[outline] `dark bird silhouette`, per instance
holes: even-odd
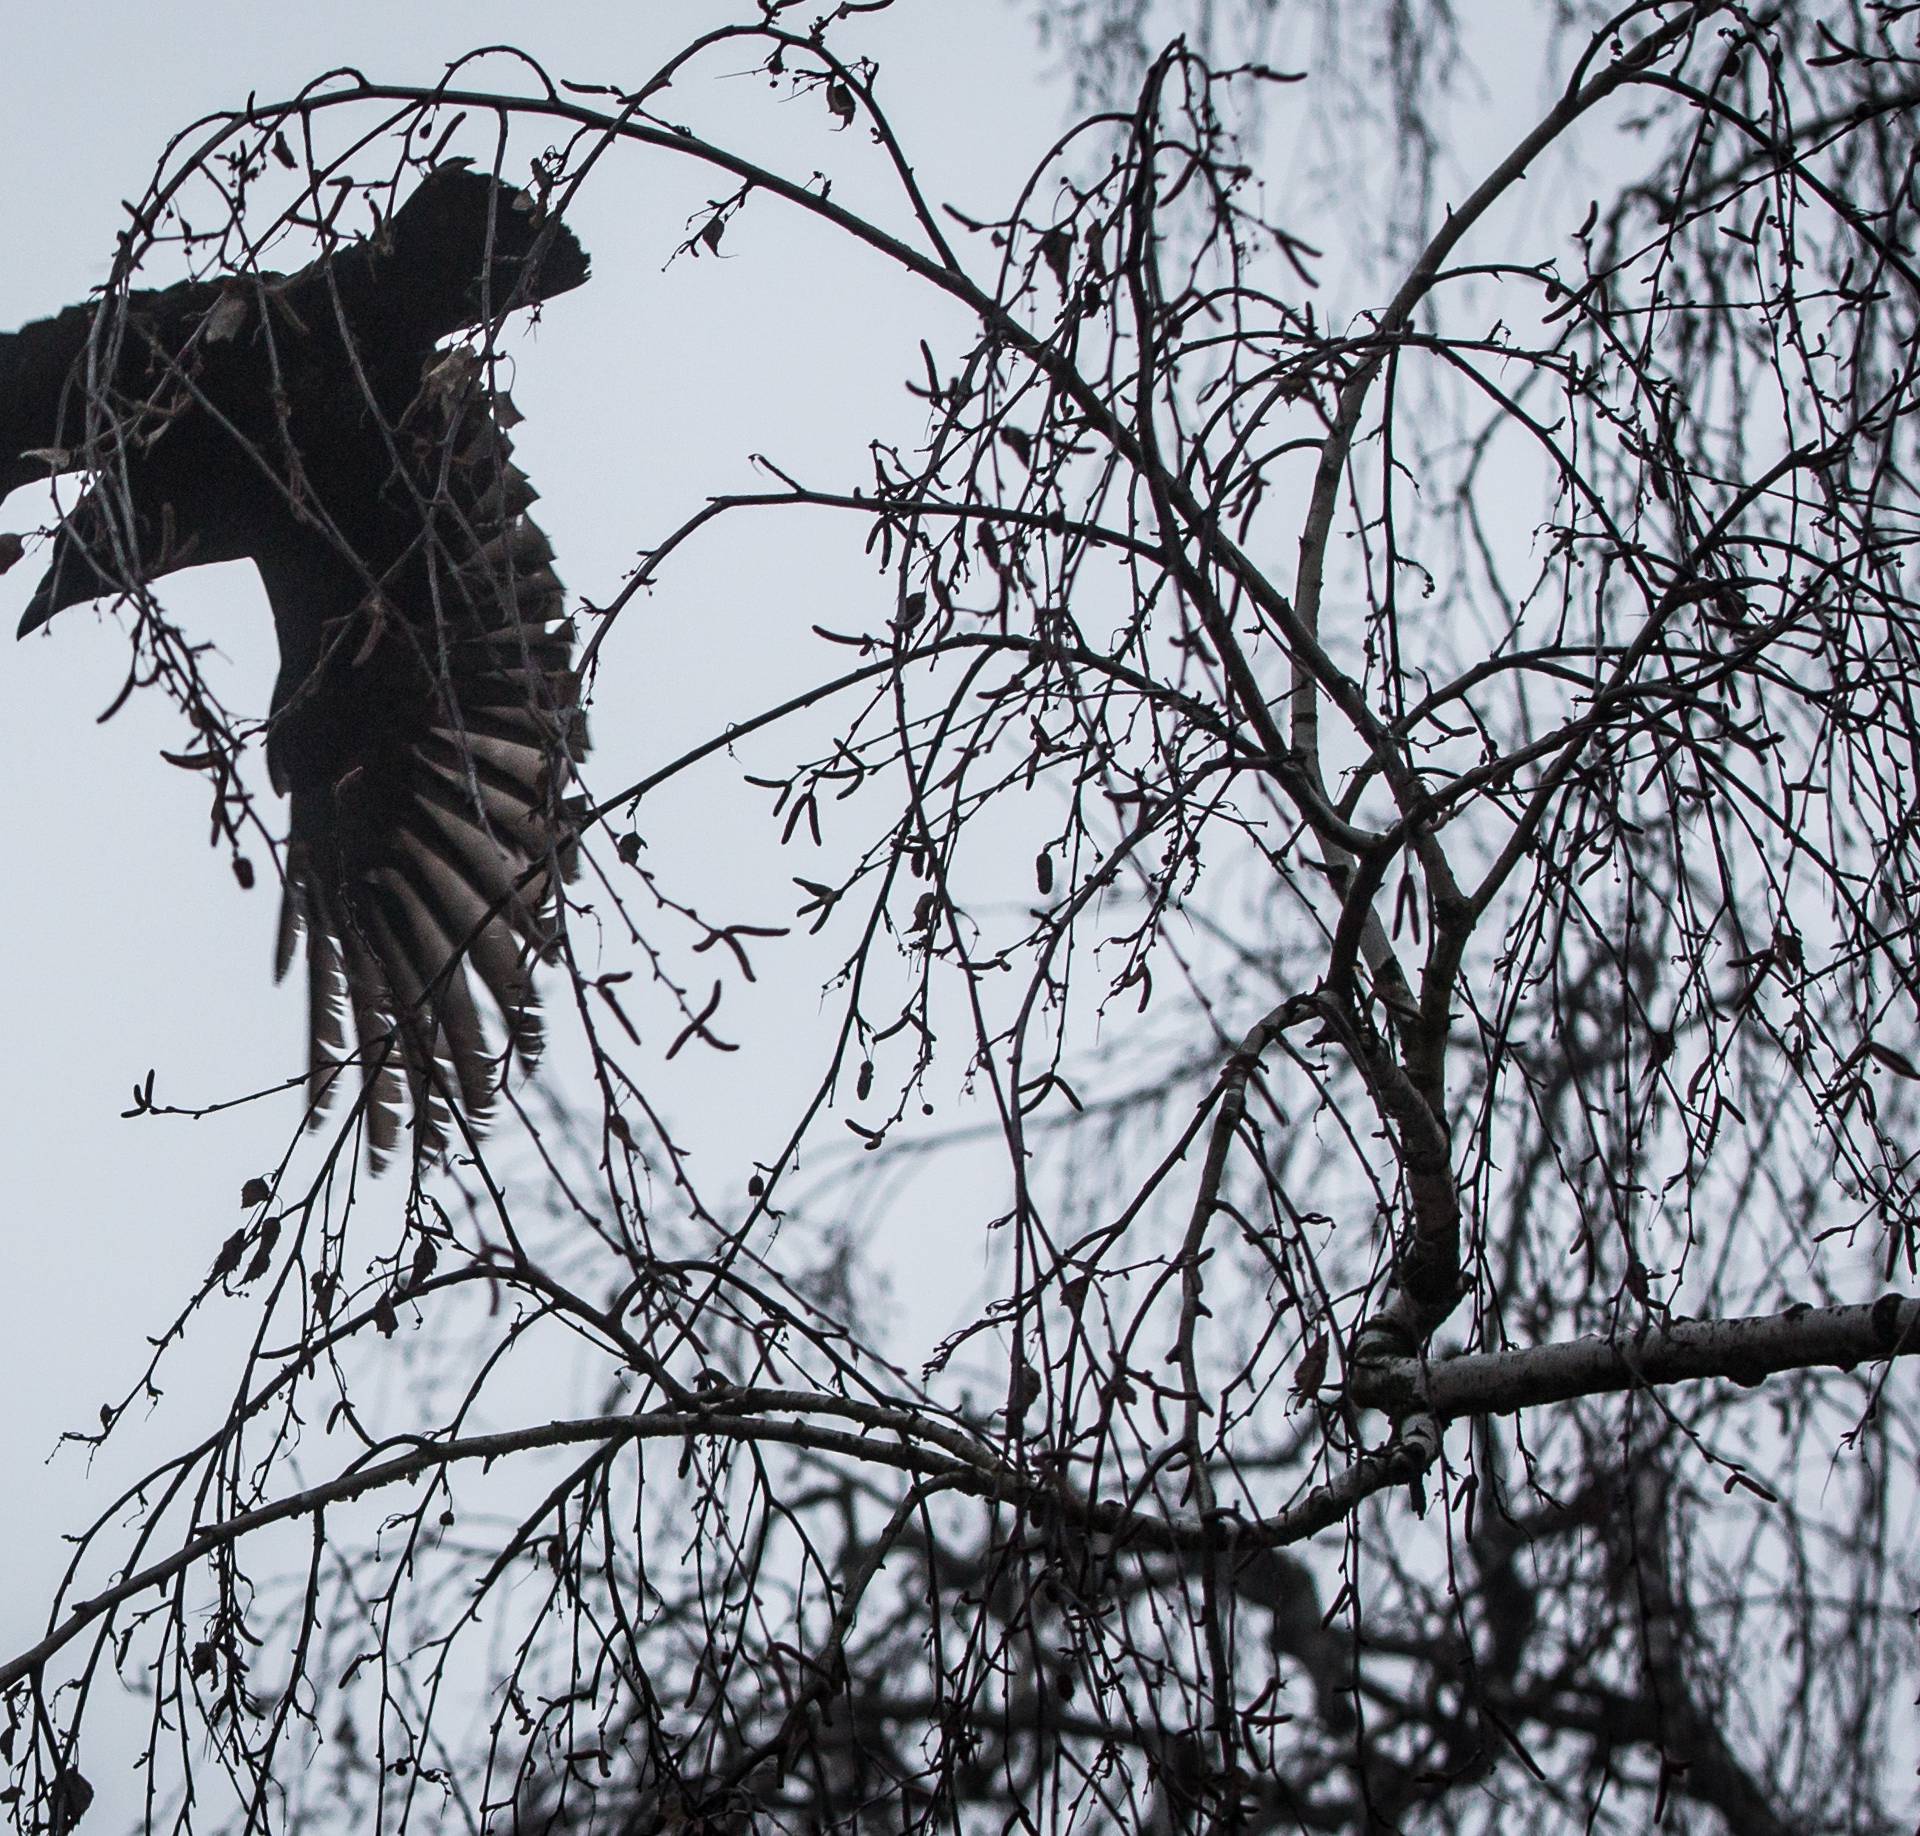
[[[89,486],[53,534],[51,562],[19,625],[23,636],[70,603],[137,590],[172,569],[244,557],[254,561],[273,609],[280,659],[266,741],[272,783],[291,803],[276,973],[285,974],[304,932],[310,1015],[310,1095],[316,1120],[346,1061],[349,1010],[365,1080],[368,1145],[376,1167],[392,1154],[409,1107],[424,1151],[444,1145],[455,1109],[483,1123],[511,1058],[532,1059],[540,1041],[531,964],[553,947],[556,884],[572,870],[570,778],[587,745],[563,597],[547,539],[526,513],[536,494],[511,458],[512,411],[479,350],[446,340],[584,283],[588,260],[571,232],[522,193],[455,162],[434,168],[378,231],[291,274],[249,273],[76,307],[0,339],[0,489],[66,470],[85,471]],[[490,1044],[469,967],[498,1011],[505,1038]]]

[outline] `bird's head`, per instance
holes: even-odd
[[[449,320],[442,335],[501,317],[509,308],[530,305],[578,287],[589,278],[588,257],[568,226],[543,213],[533,195],[476,170],[462,158],[435,166],[399,207],[382,234],[387,272],[381,281],[432,294]]]

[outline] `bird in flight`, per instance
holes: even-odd
[[[309,1008],[311,1117],[316,1121],[352,1055],[360,1062],[369,1157],[377,1169],[393,1156],[409,1114],[419,1154],[445,1147],[458,1117],[483,1125],[513,1058],[531,1062],[541,1038],[531,967],[555,947],[557,884],[571,873],[575,816],[567,791],[587,746],[570,628],[549,542],[527,513],[536,494],[511,457],[512,412],[482,347],[448,341],[583,284],[589,263],[576,238],[529,195],[456,161],[435,166],[370,237],[344,244],[293,274],[253,272],[89,302],[0,338],[0,493],[65,470],[83,472],[87,487],[53,532],[50,562],[19,624],[23,636],[74,602],[135,593],[174,569],[246,557],[256,565],[274,616],[280,661],[265,743],[272,783],[290,802],[276,974],[285,974],[304,935]],[[498,1045],[483,1018],[475,978],[500,1019]]]

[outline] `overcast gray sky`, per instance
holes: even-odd
[[[204,1105],[277,1083],[303,1059],[303,993],[269,978],[278,893],[269,873],[247,894],[207,843],[206,783],[159,760],[186,737],[178,713],[151,694],[97,725],[125,675],[128,646],[117,618],[76,607],[30,644],[0,643],[0,715],[13,747],[3,815],[11,870],[0,878],[9,1050],[0,1055],[0,1221],[8,1255],[0,1295],[1,1657],[34,1639],[65,1558],[59,1533],[83,1524],[122,1480],[190,1437],[232,1386],[251,1308],[212,1309],[168,1366],[169,1400],[152,1424],[130,1423],[94,1464],[52,1447],[137,1378],[147,1334],[165,1327],[237,1223],[241,1181],[277,1162],[300,1111],[291,1093],[196,1122],[121,1120],[131,1087],[153,1068],[160,1100]],[[518,445],[570,593],[594,603],[614,596],[635,557],[719,490],[765,487],[752,453],[822,485],[859,482],[870,436],[912,441],[922,416],[903,390],[921,335],[951,352],[966,330],[883,266],[763,198],[730,228],[719,256],[666,264],[715,181],[661,156],[618,153],[602,164],[572,218],[595,263],[593,285],[557,301],[517,351]],[[421,85],[478,44],[520,44],[560,77],[632,87],[670,47],[751,3],[551,4],[401,0],[296,8],[213,0],[171,7],[107,1],[9,11],[0,74],[10,261],[0,267],[0,326],[10,327],[79,299],[106,277],[117,234],[171,136],[203,112],[291,92],[331,65]],[[623,618],[603,655],[589,783],[602,796],[785,693],[819,668],[815,622],[846,629],[883,622],[888,598],[854,524],[793,516],[720,525]],[[986,215],[1003,208],[1064,117],[1065,86],[1047,80],[1024,6],[1001,0],[903,0],[846,35],[881,56],[884,98],[930,195]],[[740,786],[742,758],[650,803],[641,826],[676,891],[756,924],[789,922],[800,863],[772,850],[765,795]],[[770,153],[792,174],[831,170],[837,199],[890,211],[859,135],[836,136],[823,107],[774,97],[744,55],[712,60],[675,94],[673,109],[709,135]],[[815,1058],[778,1051],[677,1059],[664,1083],[676,1133],[712,1164],[767,1146]],[[924,1204],[901,1214],[885,1256],[900,1294],[894,1350],[913,1363],[977,1303],[987,1240]],[[221,651],[214,665],[230,706],[264,713],[276,665],[264,600],[246,568],[169,578],[164,602]],[[729,996],[729,1031],[751,1043],[805,1039],[821,1011],[822,955],[796,942],[753,990]],[[1535,44],[1508,44],[1514,92],[1462,125],[1462,164],[1507,141],[1540,80]],[[120,1716],[126,1751],[91,1759],[100,1828],[130,1821],[137,1718]],[[34,554],[0,583],[0,627],[10,631],[39,571]],[[1542,171],[1518,207],[1565,213],[1564,167]],[[998,1195],[947,1185],[941,1201],[971,1221],[1003,1209]],[[18,494],[0,528],[32,530],[44,498]],[[1262,171],[1288,205],[1287,174],[1272,143]],[[368,1207],[397,1205],[398,1181],[386,1181]]]

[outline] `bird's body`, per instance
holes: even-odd
[[[92,483],[55,534],[53,558],[21,624],[26,632],[68,604],[139,586],[174,568],[245,557],[255,561],[274,613],[281,664],[267,733],[270,774],[291,803],[279,968],[306,934],[316,1106],[324,1101],[346,1047],[341,1005],[350,1008],[368,1082],[368,1134],[377,1159],[396,1144],[404,1078],[424,1146],[443,1141],[452,1110],[482,1119],[500,1076],[465,969],[471,963],[523,1056],[538,1040],[528,959],[550,945],[553,892],[572,855],[566,786],[585,745],[562,595],[545,537],[525,513],[534,493],[511,459],[507,407],[478,352],[444,339],[583,282],[587,260],[563,225],[540,222],[527,197],[456,165],[425,178],[382,232],[289,276],[258,274],[133,296],[107,321],[80,307],[0,341],[0,485],[82,464]]]

